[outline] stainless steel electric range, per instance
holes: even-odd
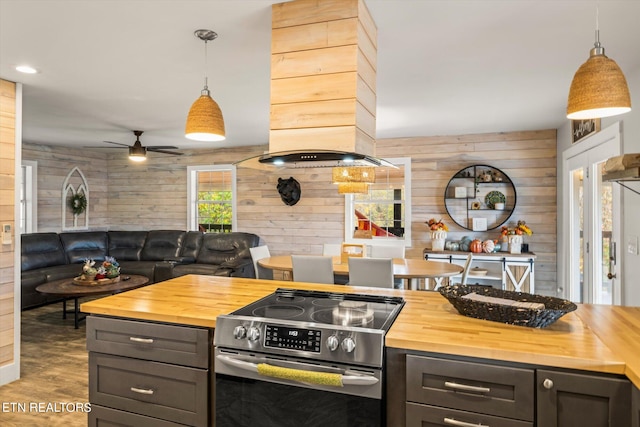
[[[276,292],[234,312],[217,318],[214,337],[216,385],[216,427],[231,426],[306,426],[384,426],[384,337],[405,303],[402,298],[376,295],[337,293],[279,288]]]

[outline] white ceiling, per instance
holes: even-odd
[[[24,83],[23,140],[27,142],[73,146],[105,146],[103,139],[131,144],[135,139],[130,130],[143,129],[142,145],[173,145],[183,148],[200,148],[204,144],[184,139],[184,124],[190,105],[199,96],[204,77],[204,43],[192,35],[197,28],[216,30],[220,38],[208,44],[209,86],[224,115],[227,132],[226,142],[205,144],[210,147],[264,144],[268,142],[271,5],[279,0],[0,0],[0,78]],[[575,70],[586,60],[594,41],[596,2],[575,0],[365,0],[378,27],[377,108],[377,138],[460,134],[557,128],[565,122],[566,96]],[[640,73],[640,0],[598,0],[601,43],[627,76]],[[14,68],[19,64],[29,64],[41,71],[34,75],[19,74]],[[640,95],[632,93],[632,106],[640,108]]]

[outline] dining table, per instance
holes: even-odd
[[[463,272],[463,267],[455,264],[436,261],[430,261],[418,258],[393,258],[393,274],[395,279],[402,279],[407,282],[409,289],[416,290],[420,288],[420,279],[425,279],[425,290],[428,286],[428,279],[445,278],[459,275]],[[258,260],[258,264],[263,267],[268,269],[290,273],[293,272],[292,260],[291,255],[279,255],[263,258]],[[349,273],[348,262],[343,262],[341,256],[333,256],[333,271],[335,275],[348,276]]]

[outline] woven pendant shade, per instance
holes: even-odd
[[[567,119],[578,120],[607,117],[625,113],[631,110],[631,101],[629,91],[625,77],[616,62],[604,55],[604,48],[601,47],[596,34],[596,46],[591,50],[589,59],[577,70],[572,81],[569,93],[567,109]]]
[[[209,95],[207,90],[207,94],[203,93],[193,104],[190,109],[187,119],[185,131],[186,138],[199,141],[221,141],[225,139],[225,128],[222,113],[218,105]]]
[[[369,190],[369,185],[366,183],[350,182],[352,183],[338,183],[338,194],[348,194],[352,193],[367,194]]]
[[[347,183],[375,183],[375,167],[334,167],[332,171],[332,181],[334,184]]]

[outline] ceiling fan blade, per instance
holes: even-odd
[[[102,149],[119,149],[128,148],[128,146],[124,145],[126,146],[112,146],[114,147],[108,146],[104,147],[90,146],[84,146],[84,148],[88,148],[95,149],[93,148]]]
[[[148,152],[155,152],[164,154],[177,155],[183,155],[183,153],[179,152],[166,151],[166,150],[153,149],[150,147],[146,147]]]
[[[121,143],[109,141],[103,141],[103,142],[111,144],[120,145],[120,146],[129,147],[129,145]]]
[[[180,147],[172,146],[146,146],[147,149],[159,149],[174,150],[178,150],[179,148]]]

